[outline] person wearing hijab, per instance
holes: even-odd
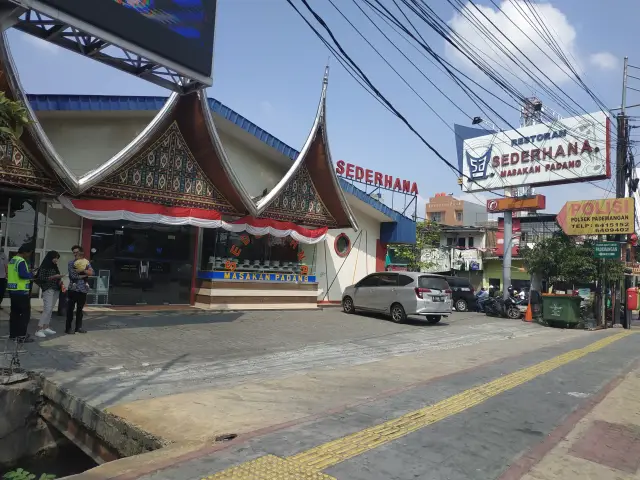
[[[49,251],[46,255],[42,262],[38,271],[38,277],[37,282],[42,291],[43,307],[42,313],[35,336],[39,338],[44,338],[48,335],[53,335],[57,333],[49,327],[53,310],[59,297],[63,275],[59,271],[58,263],[60,256],[57,251]]]

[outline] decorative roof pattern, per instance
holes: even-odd
[[[335,226],[344,227],[349,226],[358,231],[357,221],[338,183],[332,161],[327,137],[326,118],[326,98],[329,70],[327,66],[324,76],[320,100],[312,128],[304,145],[291,168],[274,188],[274,189],[257,202],[257,214],[262,215],[278,198],[280,203],[293,182],[298,178],[298,172],[304,167],[309,178],[313,178],[319,183],[314,187],[318,200],[322,201],[327,213],[333,219]]]
[[[264,211],[262,217],[271,218],[312,226],[319,226],[336,227],[337,223],[324,204],[321,199],[306,166],[302,165],[294,175],[290,181],[275,199]]]
[[[9,140],[0,140],[0,182],[14,187],[35,188],[42,190],[53,191],[56,189],[57,183],[38,167],[35,164],[16,142]]]
[[[178,127],[177,122],[173,122],[160,137],[143,152],[99,183],[87,191],[89,195],[112,198],[123,198],[159,204],[217,210],[223,213],[236,213],[234,209],[203,172],[188,147]]]

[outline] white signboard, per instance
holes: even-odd
[[[596,112],[591,114],[563,119],[552,123],[535,125],[465,140],[463,146],[463,190],[468,192],[503,189],[508,187],[549,185],[611,178],[610,155],[610,120],[604,112]]]

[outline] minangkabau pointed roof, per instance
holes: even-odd
[[[301,151],[288,172],[273,189],[257,203],[257,212],[259,216],[286,220],[314,226],[327,226],[331,228],[350,227],[357,230],[358,226],[354,215],[340,187],[334,169],[327,137],[326,100],[329,68],[326,67],[323,82],[320,101],[311,131]]]

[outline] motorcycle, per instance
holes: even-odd
[[[513,319],[517,319],[523,317],[526,311],[527,305],[523,305],[524,301],[518,298],[510,297],[505,300],[501,297],[493,297],[482,303],[486,316],[504,317]]]

